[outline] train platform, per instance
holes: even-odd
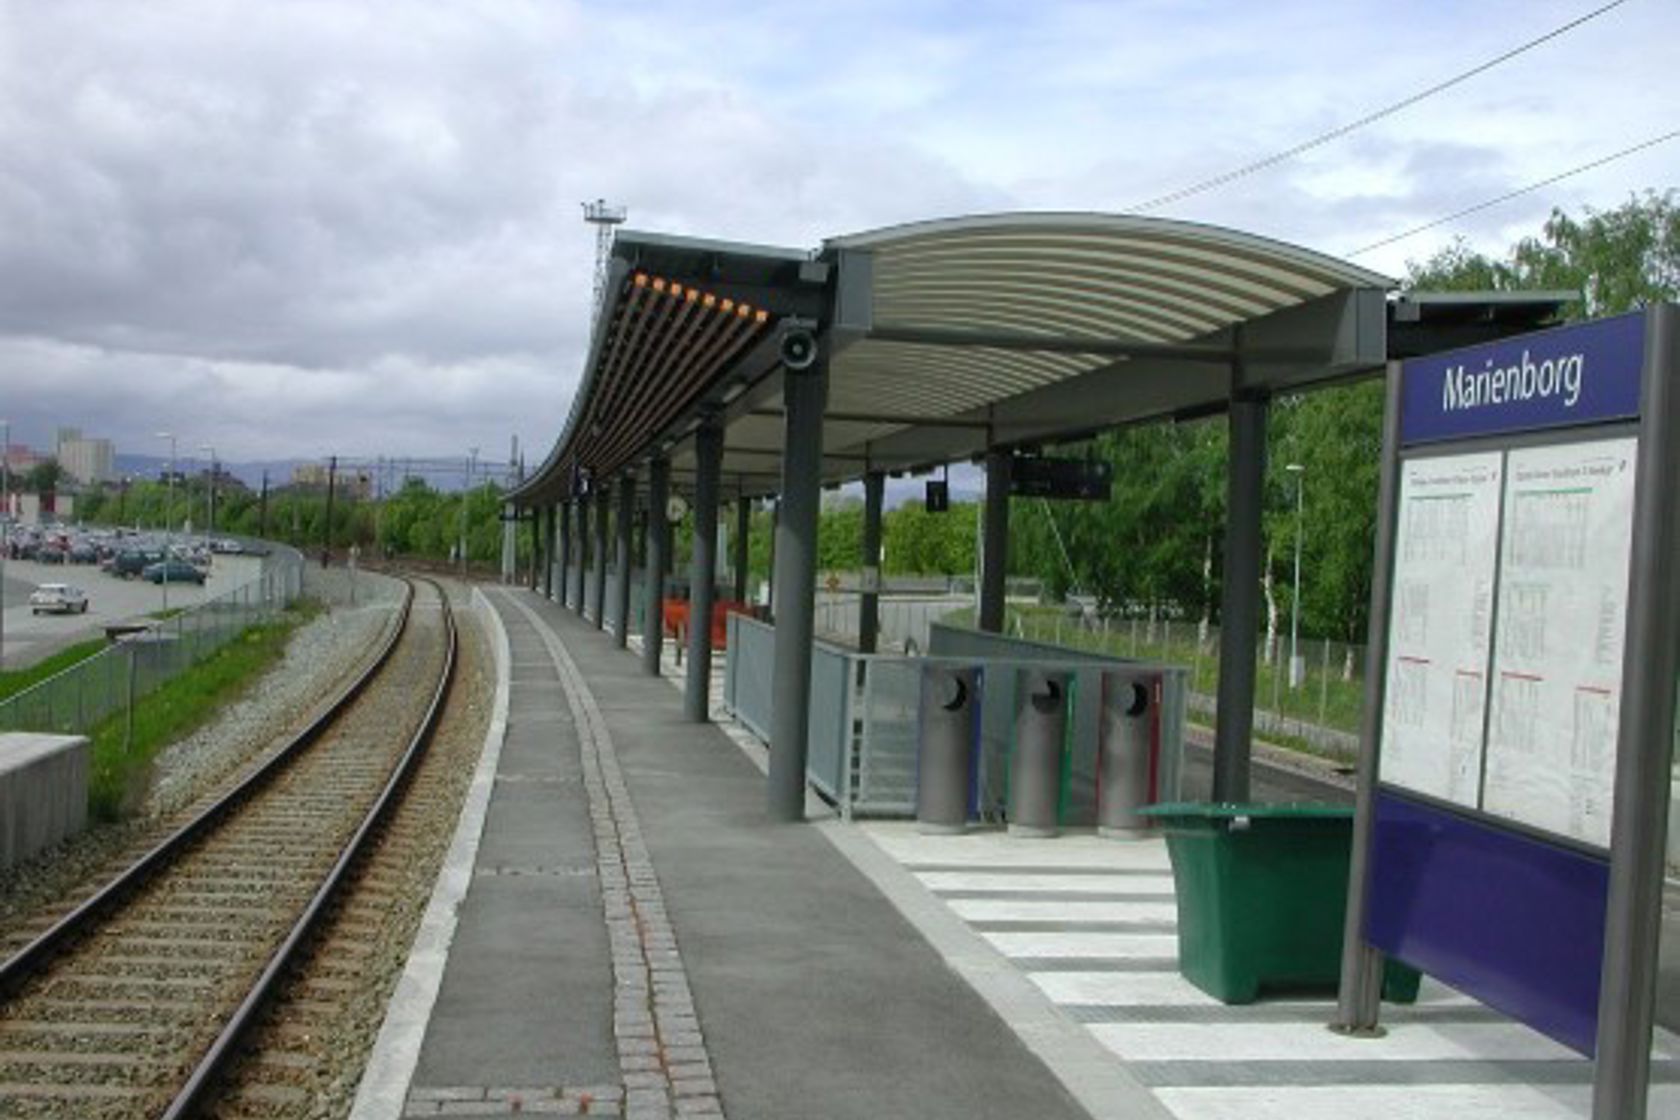
[[[1464,1116],[1587,1117],[1592,1067],[1573,1053],[1430,980],[1414,1007],[1385,1007],[1386,1037],[1355,1041],[1328,1032],[1330,1000],[1289,999],[1225,1008],[1178,977],[1171,872],[1160,840],[1117,842],[1075,832],[1047,842],[1012,839],[994,831],[923,837],[910,822],[844,823],[813,796],[807,825],[771,824],[764,815],[763,746],[716,711],[714,724],[684,722],[676,666],[661,680],[574,613],[522,589],[484,589],[503,642],[496,718],[451,854],[357,1099],[357,1117],[566,1114],[648,1117],[1077,1117],[1203,1120],[1380,1116],[1421,1120]],[[1650,1115],[1680,1117],[1680,1043],[1665,1033],[1659,1040]]]

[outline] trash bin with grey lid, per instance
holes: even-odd
[[[1024,668],[1017,672],[1014,732],[1010,763],[1007,809],[1009,834],[1030,837],[1050,837],[1057,834],[1063,791],[1071,673]]]
[[[980,704],[980,670],[976,667],[925,665],[922,672],[918,730],[917,819],[922,833],[960,833],[965,829],[974,807],[974,759]]]
[[[1158,673],[1121,670],[1102,674],[1102,700],[1097,763],[1097,823],[1099,835],[1118,838],[1138,837],[1152,830],[1152,821],[1138,812],[1159,797],[1159,711],[1160,683]]]

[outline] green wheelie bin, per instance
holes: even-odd
[[[1177,927],[1181,973],[1200,989],[1228,1004],[1253,1002],[1264,989],[1293,992],[1336,987],[1339,977],[1352,831],[1352,808],[1330,804],[1172,803],[1146,807],[1141,812],[1162,822],[1173,870],[1178,908]],[[1420,977],[1416,971],[1392,959],[1385,969],[1383,998],[1402,1003],[1415,1000]]]

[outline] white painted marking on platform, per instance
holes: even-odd
[[[925,872],[915,875],[926,887],[936,892],[984,891],[1047,892],[1093,894],[1158,894],[1172,896],[1175,888],[1171,876],[1139,875],[1120,875],[945,871]]]
[[[1170,877],[1170,868],[1164,842],[1158,838],[1123,841],[1098,838],[1093,831],[1075,831],[1050,839],[1011,838],[1003,829],[978,829],[956,836],[922,835],[914,822],[871,821],[861,826],[896,860],[912,867],[931,865],[966,865],[980,868],[1041,867],[1090,868],[1110,870],[1148,870]]]
[[[990,931],[981,935],[1005,956],[1016,958],[1076,959],[1087,958],[1126,958],[1177,959],[1177,937],[1173,933],[1145,934],[1091,932],[1016,932]]]
[[[1581,1120],[1589,1115],[1584,1089],[1558,1086],[1536,1087],[1514,1084],[1506,1085],[1407,1085],[1298,1087],[1160,1088],[1154,1092],[1182,1120],[1369,1120],[1465,1120],[1469,1118],[1520,1118],[1524,1120]],[[1652,1109],[1651,1116],[1671,1116],[1677,1113]]]
[[[1379,1039],[1356,1039],[1333,1033],[1325,1025],[1333,1015],[1333,1006],[1325,1004],[1321,1022],[1281,1023],[1277,1022],[1094,1024],[1089,1029],[1103,1044],[1128,1061],[1194,1060],[1249,1061],[1281,1060],[1314,1061],[1544,1060],[1581,1061],[1580,1056],[1531,1030],[1510,1023],[1389,1023],[1388,1035]]]
[[[1175,903],[1009,899],[952,899],[947,902],[959,916],[970,922],[1026,921],[1087,922],[1143,922],[1173,924],[1177,920]]]
[[[1175,969],[1168,971],[1114,972],[1031,972],[1028,977],[1056,1004],[1094,1004],[1112,1006],[1179,1006],[1222,1007],[1220,1003],[1188,982]]]

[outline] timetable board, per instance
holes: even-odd
[[[1494,644],[1483,809],[1492,814],[1602,848],[1609,845],[1626,624],[1637,440],[1629,437],[1513,450],[1508,454],[1496,637]]]
[[[1388,784],[1599,847],[1608,846],[1626,609],[1636,441],[1631,437],[1406,460],[1402,463],[1379,777]]]
[[[1396,541],[1396,560],[1379,777],[1389,783],[1475,809],[1479,802],[1503,457],[1497,452],[1412,459],[1402,466]]]

